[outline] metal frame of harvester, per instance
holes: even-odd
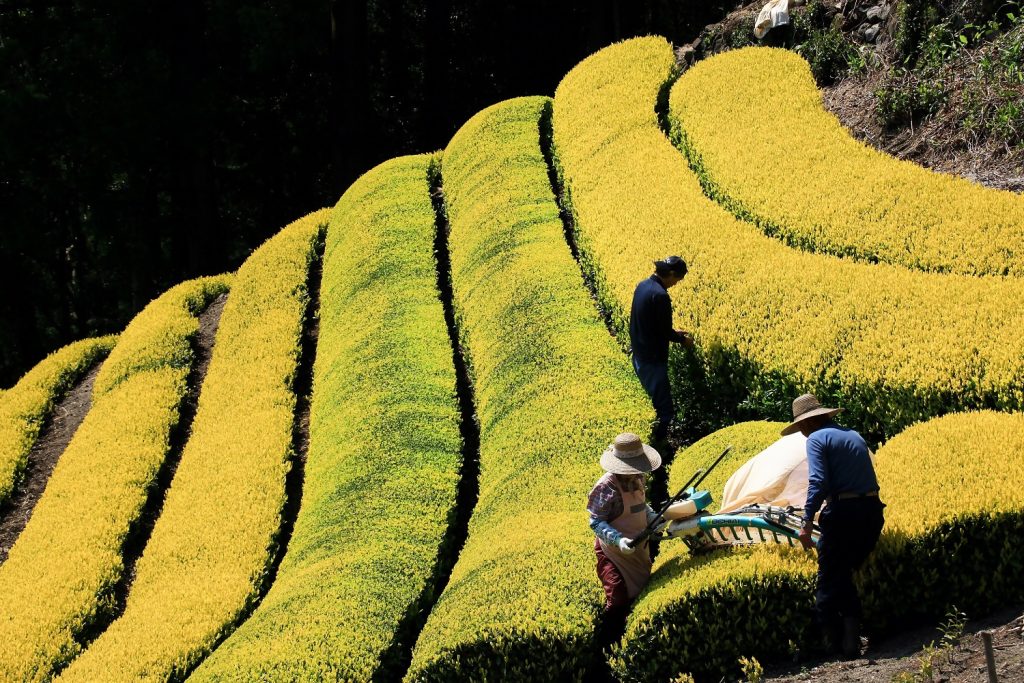
[[[680,538],[693,553],[729,546],[745,546],[771,542],[799,546],[798,535],[803,524],[802,508],[761,505],[749,505],[729,513],[712,514],[707,511],[713,502],[710,492],[696,488],[732,449],[729,445],[709,468],[698,470],[677,494],[667,500],[647,527],[633,542],[634,546],[647,538]],[[673,504],[688,500],[693,503],[691,515],[678,519],[666,519],[665,513]],[[812,530],[812,541],[816,544],[821,531],[815,524]]]

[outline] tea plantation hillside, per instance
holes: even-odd
[[[678,252],[691,272],[674,294],[677,327],[694,331],[695,348],[673,352],[670,370],[693,445],[679,452],[655,484],[673,491],[728,443],[735,449],[706,484],[717,499],[730,472],[774,441],[794,395],[808,391],[845,408],[844,422],[870,436],[889,520],[879,548],[858,577],[874,634],[942,616],[951,605],[978,613],[1024,597],[1024,398],[1024,198],[977,187],[878,154],[855,142],[823,107],[806,63],[788,52],[756,48],[718,55],[681,74],[668,41],[651,36],[612,45],[575,66],[553,94],[500,102],[470,118],[441,152],[390,160],[364,174],[332,207],[299,219],[262,245],[236,273],[181,283],[148,306],[120,335],[79,342],[50,356],[0,396],[0,516],[22,508],[28,522],[0,543],[0,680],[579,681],[606,678],[663,682],[687,673],[704,682],[737,675],[739,658],[780,659],[807,641],[815,568],[813,554],[777,546],[691,555],[682,543],[664,540],[651,583],[636,601],[620,643],[601,651],[602,599],[584,507],[604,447],[622,430],[649,436],[653,412],[630,364],[626,324],[633,288],[657,259]],[[89,410],[48,478],[33,462],[60,402],[98,366]],[[12,503],[26,487],[43,488],[38,502]],[[781,118],[790,122],[777,137],[764,123]]]

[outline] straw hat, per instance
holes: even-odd
[[[602,454],[600,464],[606,471],[617,474],[638,474],[652,471],[660,467],[663,461],[657,450],[642,442],[638,436],[632,433],[622,433],[616,437],[614,441]]]
[[[823,415],[830,417],[834,416],[840,412],[841,408],[830,408],[822,407],[816,397],[811,394],[804,394],[795,399],[792,404],[793,422],[783,429],[781,433],[783,436],[795,433],[800,429],[800,423],[810,418]]]

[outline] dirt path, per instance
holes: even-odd
[[[942,637],[942,633],[934,626],[923,627],[901,633],[869,646],[863,658],[851,661],[812,661],[803,664],[769,668],[763,680],[778,683],[795,683],[805,681],[820,681],[828,683],[889,683],[904,675],[907,682],[987,683],[989,679],[981,632],[992,631],[997,676],[1001,683],[1016,683],[1024,680],[1024,605],[1005,608],[986,618],[968,622],[958,646],[949,651],[930,656],[925,648]],[[930,677],[927,672],[929,663],[931,667]]]
[[[93,385],[102,363],[97,363],[73,389],[55,406],[50,421],[29,453],[24,479],[11,498],[0,510],[0,565],[5,561],[10,550],[27,524],[37,503],[40,498],[59,459],[85,417],[91,405]]]

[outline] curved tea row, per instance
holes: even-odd
[[[934,172],[910,162],[892,158],[853,138],[837,119],[825,110],[807,62],[792,51],[772,48],[749,48],[720,54],[699,63],[685,73],[672,88],[669,115],[678,144],[687,152],[707,190],[732,210],[788,244],[811,251],[924,270],[972,275],[1024,275],[1024,197],[1008,192],[988,189],[960,178]]]
[[[555,150],[586,265],[595,273],[602,302],[613,311],[621,329],[636,281],[651,269],[651,260],[679,252],[691,265],[689,276],[675,291],[678,325],[695,331],[697,350],[691,362],[709,386],[690,410],[706,409],[706,402],[766,404],[781,418],[791,397],[808,390],[847,407],[850,423],[873,435],[893,435],[915,421],[951,411],[979,407],[1014,409],[1024,405],[1024,338],[1017,332],[1024,323],[1024,281],[924,273],[883,265],[865,265],[795,250],[769,238],[706,197],[684,157],[660,131],[654,107],[674,68],[673,48],[661,38],[644,38],[614,45],[588,58],[565,77],[556,94],[553,121]],[[688,379],[685,373],[676,373],[680,383]]]
[[[0,507],[8,500],[18,485],[24,473],[30,451],[39,438],[44,424],[50,416],[56,403],[98,362],[104,359],[116,342],[116,335],[74,342],[51,354],[31,370],[12,388],[0,394]]]
[[[331,213],[321,290],[321,325],[314,376],[309,449],[302,503],[288,550],[273,586],[255,613],[191,677],[196,680],[371,680],[396,666],[391,644],[409,636],[400,630],[407,615],[421,608],[420,597],[429,584],[454,511],[461,459],[452,351],[438,295],[433,250],[435,222],[428,186],[429,155],[392,159],[365,174],[349,188]]]
[[[82,648],[78,641],[93,624],[112,608],[112,590],[123,576],[122,545],[141,514],[149,492],[168,453],[171,429],[177,424],[193,356],[190,339],[198,332],[198,315],[211,300],[228,289],[229,278],[208,278],[177,285],[144,309],[124,331],[94,384],[92,407],[60,459],[28,523],[0,570],[0,670],[10,680],[45,680],[74,658]],[[129,362],[144,357],[145,363]]]
[[[548,99],[523,97],[482,110],[459,130],[443,154],[442,175],[449,220],[453,291],[463,344],[471,363],[481,438],[480,496],[469,525],[469,535],[448,584],[429,617],[414,650],[406,681],[497,680],[579,680],[596,652],[594,629],[603,598],[593,570],[593,540],[582,509],[588,491],[601,472],[596,457],[615,434],[626,429],[646,433],[652,414],[627,361],[603,327],[568,248],[540,146],[539,121]]]
[[[290,464],[295,397],[293,385],[308,294],[305,285],[317,235],[325,217],[314,213],[280,232],[252,255],[234,277],[232,293],[224,309],[194,423],[161,512],[138,565],[123,612],[61,676],[61,680],[137,680],[144,677],[179,678],[216,644],[256,595],[275,546],[284,499],[284,478]]]

